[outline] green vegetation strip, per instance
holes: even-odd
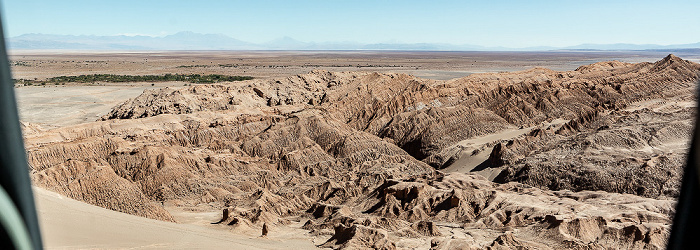
[[[253,79],[253,77],[247,76],[232,76],[213,74],[206,75],[194,74],[176,74],[154,75],[124,75],[102,74],[95,74],[91,75],[65,76],[52,77],[45,80],[37,80],[15,79],[15,83],[53,84],[71,82],[83,83],[106,82],[155,82],[178,81],[196,83],[208,83],[227,82],[248,80]]]

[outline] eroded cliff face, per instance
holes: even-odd
[[[448,81],[426,80],[403,74],[316,71],[282,79],[245,81],[223,85],[200,85],[187,88],[151,90],[114,108],[102,121],[44,131],[36,128],[26,133],[28,153],[34,184],[104,208],[162,220],[174,220],[160,204],[167,201],[182,206],[209,204],[225,211],[221,224],[250,227],[284,225],[301,215],[310,234],[328,241],[320,246],[338,248],[396,248],[428,246],[438,249],[465,248],[608,248],[664,248],[694,114],[694,89],[700,65],[671,55],[655,63],[600,62],[566,72],[538,69],[510,73],[480,74]],[[482,155],[477,167],[464,170],[460,164],[472,163]],[[496,183],[474,172],[490,170]]]

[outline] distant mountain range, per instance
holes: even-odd
[[[243,41],[221,34],[205,34],[190,32],[180,32],[175,34],[160,37],[144,36],[132,36],[120,35],[112,36],[33,34],[25,34],[7,39],[9,48],[18,50],[35,49],[53,50],[57,49],[74,50],[401,50],[424,51],[536,51],[559,50],[662,50],[695,49],[700,48],[700,43],[669,45],[619,43],[615,44],[586,44],[564,47],[529,47],[521,48],[493,47],[473,45],[460,45],[440,43],[384,43],[366,44],[354,42],[302,42],[289,37],[285,37],[264,43],[252,43]]]

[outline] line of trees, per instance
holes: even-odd
[[[232,76],[213,74],[204,75],[198,74],[176,74],[154,75],[125,75],[103,74],[93,74],[91,75],[67,76],[61,76],[49,78],[45,80],[29,80],[23,79],[15,80],[16,83],[48,83],[50,84],[72,82],[83,83],[106,82],[155,82],[178,81],[196,83],[212,83],[223,82],[240,81],[253,79],[253,77],[247,76]]]

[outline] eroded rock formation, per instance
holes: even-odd
[[[324,238],[323,248],[473,248],[496,249],[525,248],[663,248],[668,231],[695,108],[693,90],[700,66],[671,55],[655,63],[602,62],[579,67],[576,71],[561,72],[538,68],[521,72],[479,74],[448,81],[426,80],[403,74],[316,71],[282,79],[244,81],[223,85],[201,85],[178,89],[151,90],[114,108],[102,121],[44,131],[26,131],[28,154],[34,184],[79,200],[118,211],[163,220],[174,220],[160,204],[169,201],[185,207],[207,204],[225,211],[220,224],[257,228],[290,225],[290,218],[303,217],[310,237]],[[477,168],[464,171],[449,171],[472,156],[486,155]],[[496,183],[470,171],[494,170]],[[641,107],[647,101],[654,105]]]

